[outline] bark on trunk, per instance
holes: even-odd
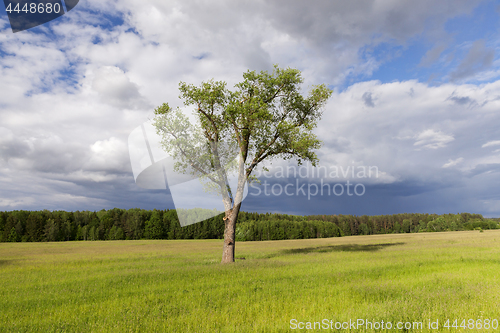
[[[245,170],[244,166],[245,160],[241,154],[239,157],[238,183],[235,196],[233,198],[233,205],[232,209],[227,203],[229,202],[224,198],[223,200],[226,208],[226,212],[224,220],[225,222],[224,241],[222,259],[221,263],[230,263],[234,262],[235,246],[235,230],[237,218],[240,210],[242,199],[243,201],[243,195],[247,178],[245,176]]]
[[[225,220],[224,241],[222,259],[221,263],[231,263],[235,261],[234,257],[235,253],[235,228],[237,217],[242,203],[238,203],[228,212],[226,212]]]

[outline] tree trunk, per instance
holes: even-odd
[[[223,250],[222,259],[221,263],[230,263],[234,262],[235,246],[235,228],[238,215],[241,205],[241,203],[237,203],[228,213],[227,211],[224,219],[225,223],[224,238]]]
[[[225,222],[224,241],[222,259],[221,263],[230,263],[234,262],[235,246],[235,230],[237,218],[238,216],[243,198],[243,195],[247,178],[245,175],[245,170],[244,166],[245,160],[240,152],[239,158],[238,177],[238,183],[235,196],[233,198],[233,207],[229,209],[226,208],[226,212],[224,220]],[[228,207],[226,199],[224,199],[225,207]]]

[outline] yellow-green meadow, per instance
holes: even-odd
[[[388,322],[393,326],[388,331],[431,332],[500,331],[500,230],[487,230],[483,232],[474,231],[356,236],[333,238],[236,243],[236,263],[220,265],[222,240],[159,240],[35,243],[0,243],[0,332],[281,332],[298,331],[339,332],[361,332],[386,331]],[[422,327],[403,328],[409,324],[422,323]],[[439,325],[438,330],[429,329],[429,323]],[[450,328],[443,327],[448,319]]]

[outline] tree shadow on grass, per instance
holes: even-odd
[[[11,264],[12,264],[17,260],[0,260],[0,267],[5,266]]]
[[[395,243],[389,243],[371,244],[363,245],[353,244],[335,245],[314,247],[302,248],[291,249],[283,250],[279,252],[266,256],[266,258],[270,258],[280,256],[298,254],[304,254],[318,252],[316,253],[335,252],[373,252],[378,251],[387,247],[399,245],[403,245],[406,243],[400,242]]]

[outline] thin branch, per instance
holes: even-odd
[[[179,149],[181,153],[187,160],[191,167],[192,167],[196,170],[204,175],[214,182],[217,183],[217,182],[213,177],[209,176],[209,173],[204,170],[200,167],[190,158],[186,152],[182,147],[178,146]],[[174,133],[170,132],[167,132],[171,135],[177,140],[178,138]]]
[[[284,87],[285,83],[281,83],[283,84],[277,89],[275,93],[272,97],[265,101],[266,104],[270,102],[276,98],[278,94],[281,90]]]
[[[202,109],[201,108],[200,103],[198,103],[198,111],[202,113],[211,123],[213,128],[214,128],[214,132],[216,136],[216,137],[217,142],[219,138],[218,135],[218,129],[212,117],[211,117]],[[213,108],[213,105],[212,106]]]

